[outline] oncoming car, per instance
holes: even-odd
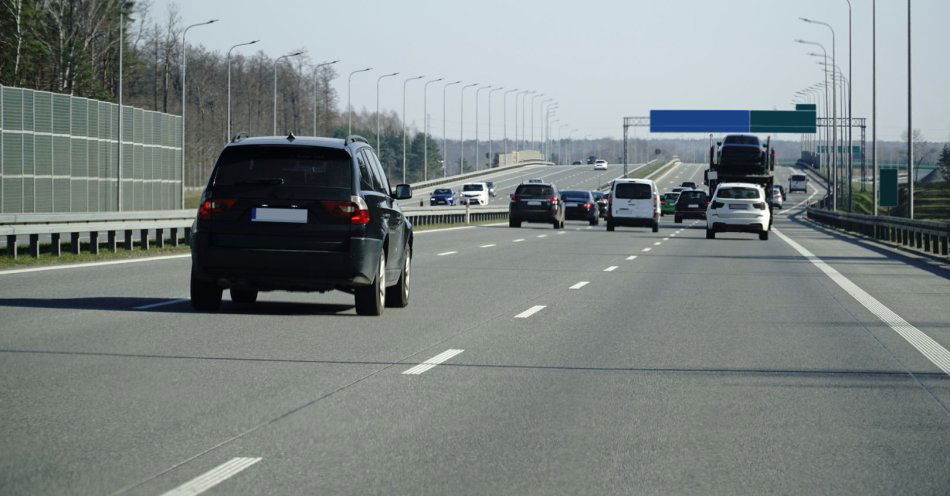
[[[455,205],[456,201],[456,192],[450,188],[436,188],[430,196],[430,205]]]
[[[742,232],[757,233],[760,240],[768,240],[771,215],[764,189],[760,185],[749,183],[722,183],[718,187],[708,206],[706,218],[707,222],[706,239],[714,239],[717,232]]]
[[[459,202],[462,205],[488,205],[489,201],[489,188],[487,184],[483,182],[478,182],[474,183],[467,183],[462,186]]]
[[[608,168],[608,164],[607,160],[599,159],[594,162],[594,170],[607,170]]]

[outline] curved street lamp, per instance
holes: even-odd
[[[446,121],[446,96],[448,87],[459,84],[463,81],[459,80],[450,83],[446,83],[443,88],[443,138],[443,143],[442,152],[443,158],[442,163],[443,173],[443,177],[447,177],[447,144]]]
[[[460,164],[460,174],[464,173],[464,129],[463,131],[464,123],[464,92],[467,88],[479,86],[481,83],[472,83],[461,88],[460,93],[460,154],[459,158]]]
[[[287,58],[294,57],[304,54],[303,50],[302,50],[286,54],[279,57],[274,61],[273,84],[273,135],[277,136],[277,71],[280,60]]]
[[[493,154],[493,147],[491,130],[492,126],[492,121],[491,117],[492,111],[492,94],[496,92],[504,89],[504,87],[497,87],[488,92],[488,142],[489,146],[488,163],[489,168],[491,168],[494,159]]]
[[[320,68],[324,66],[332,65],[337,63],[341,60],[335,60],[317,64],[314,68],[314,88],[313,121],[313,135],[316,136],[318,135],[317,126],[317,110],[318,94],[317,73]]]
[[[478,137],[479,127],[479,104],[478,106],[480,92],[484,90],[489,90],[494,86],[488,85],[476,89],[475,96],[475,147],[473,164],[476,170],[478,170],[479,154],[479,141]]]
[[[181,153],[181,208],[184,209],[185,185],[185,149],[186,123],[185,118],[187,105],[186,92],[187,87],[186,82],[187,57],[186,36],[188,31],[195,27],[211,24],[219,21],[219,19],[212,19],[207,21],[190,25],[185,28],[182,33],[182,72],[181,76],[182,94],[181,101],[182,109],[182,130]],[[121,105],[119,108],[119,122],[122,122],[121,115],[122,117]],[[117,205],[117,209],[121,211],[121,205]],[[121,163],[117,167],[121,171]],[[121,144],[121,133],[119,140]]]
[[[427,110],[427,89],[430,84],[437,82],[444,81],[443,76],[436,79],[427,81],[424,85],[424,151],[424,175],[423,180],[427,181],[427,171],[428,167],[427,154],[427,148],[428,128],[429,116]]]
[[[402,170],[402,182],[406,183],[407,154],[406,143],[406,89],[407,85],[410,81],[417,80],[424,78],[424,74],[419,76],[408,78],[404,80],[403,89],[402,135],[402,147],[403,151]]]
[[[348,131],[347,136],[352,135],[352,120],[353,112],[351,106],[351,91],[352,79],[355,74],[369,71],[373,69],[372,67],[368,67],[350,72],[348,77],[347,96],[348,122]]]
[[[377,143],[376,150],[377,156],[382,162],[381,145],[380,111],[380,84],[383,79],[396,76],[400,73],[398,72],[391,73],[382,75],[377,78],[376,91],[376,139]],[[387,175],[390,172],[387,168]]]
[[[504,152],[506,156],[509,152],[508,145],[509,147],[507,132],[507,96],[512,93],[516,93],[520,91],[520,89],[517,88],[506,91],[503,95],[503,128]]]
[[[232,137],[232,122],[231,99],[231,54],[234,49],[238,47],[250,45],[258,43],[261,40],[252,40],[254,41],[236,44],[229,48],[226,59],[227,61],[227,131],[226,138],[229,142]]]

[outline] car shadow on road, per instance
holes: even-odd
[[[253,315],[327,315],[356,316],[342,313],[353,309],[353,305],[342,304],[264,301],[251,304],[239,304],[226,300],[222,301],[221,309],[217,312],[200,312],[193,309],[188,300],[181,300],[165,298],[131,297],[105,297],[55,298],[0,298],[0,308],[8,307],[54,309],[149,312],[158,313],[211,313]]]

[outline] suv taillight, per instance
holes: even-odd
[[[210,219],[212,213],[221,213],[233,207],[236,202],[236,199],[222,198],[211,198],[204,200],[198,209],[198,218],[204,220]]]
[[[588,210],[591,209],[592,205],[590,202],[585,202],[583,205],[584,208]]]
[[[518,196],[515,194],[513,192],[510,196],[511,201],[516,202],[518,201]]]
[[[554,196],[551,196],[548,201],[553,205],[556,205],[559,201],[558,197]]]
[[[724,207],[724,203],[717,201],[713,201],[712,204],[711,208],[714,209],[718,209]]]
[[[763,202],[756,202],[758,203],[753,203],[753,206],[758,209],[761,210],[765,210],[766,208],[766,204]]]
[[[330,213],[340,218],[348,219],[351,225],[363,225],[368,224],[370,219],[368,207],[362,197],[356,196],[352,196],[350,201],[323,201],[322,203],[325,209]]]

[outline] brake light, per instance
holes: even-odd
[[[557,204],[559,200],[558,197],[554,196],[550,198],[548,200],[552,205],[556,205]]]
[[[761,210],[765,210],[766,208],[766,204],[763,202],[756,202],[758,203],[753,203],[753,206],[758,209]]]
[[[331,214],[341,218],[348,219],[351,225],[364,225],[369,223],[370,219],[368,207],[362,197],[356,196],[352,196],[350,201],[326,201],[322,202],[325,209]]]
[[[218,198],[214,198],[210,199],[207,199],[203,201],[198,210],[198,215],[199,219],[206,220],[210,219],[212,213],[221,213],[233,207],[236,202],[236,199]]]
[[[716,201],[714,201],[713,200],[711,209],[718,209],[724,207],[724,203]]]
[[[510,196],[511,201],[516,202],[519,200],[517,195],[513,193]]]
[[[583,206],[584,208],[588,210],[591,209],[592,206],[591,203],[587,202],[585,202]]]

